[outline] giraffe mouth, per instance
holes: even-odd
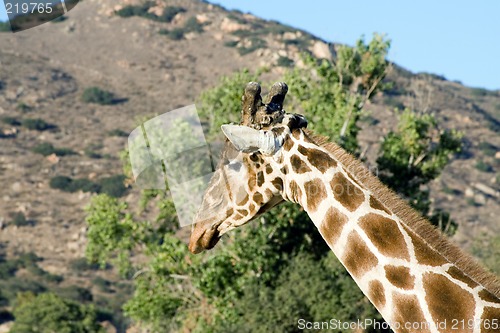
[[[220,233],[216,225],[212,227],[207,229],[198,237],[191,237],[189,245],[189,250],[194,254],[200,253],[205,250],[209,250],[213,248],[217,244],[221,237]]]

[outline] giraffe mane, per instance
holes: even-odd
[[[452,243],[434,226],[430,222],[414,209],[406,202],[384,184],[375,176],[356,158],[335,143],[329,142],[329,138],[324,136],[316,135],[312,131],[305,129],[303,131],[308,139],[317,145],[324,148],[353,175],[355,179],[364,185],[390,210],[400,219],[402,223],[420,237],[425,242],[458,268],[465,274],[480,284],[491,293],[500,299],[500,281],[498,277],[492,273],[488,271],[471,256],[463,251],[456,245]]]

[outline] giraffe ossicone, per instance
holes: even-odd
[[[223,234],[248,222],[284,201],[295,202],[303,207],[329,246],[349,272],[360,288],[396,332],[425,332],[438,333],[447,332],[500,333],[500,285],[497,278],[484,270],[457,247],[452,244],[424,219],[386,187],[357,160],[338,146],[304,129],[307,124],[303,116],[287,114],[282,105],[287,89],[285,83],[275,83],[264,104],[260,95],[260,85],[253,82],[247,85],[243,98],[241,125],[225,125],[222,129],[228,138],[220,162],[208,187],[194,222],[189,248],[194,254],[215,246]]]

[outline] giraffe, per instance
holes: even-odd
[[[387,188],[357,160],[334,143],[330,143],[306,129],[307,122],[303,116],[286,113],[282,105],[288,88],[285,83],[279,82],[273,85],[264,104],[260,96],[261,90],[259,83],[251,82],[246,86],[242,101],[242,122],[238,125],[223,125],[222,130],[227,138],[219,165],[210,183],[194,222],[189,247],[191,252],[196,253],[213,248],[223,234],[250,221],[283,201],[290,201],[301,205],[318,229],[324,239],[364,293],[395,332],[422,332],[441,333],[454,332],[487,333],[500,332],[500,285],[496,277],[489,273],[456,246],[451,243],[406,203]]]

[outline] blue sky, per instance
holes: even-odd
[[[389,59],[414,72],[428,72],[443,75],[450,80],[458,80],[469,86],[500,90],[500,1],[494,0],[473,1],[457,0],[442,0],[398,1],[380,0],[376,1],[322,0],[301,1],[295,0],[212,0],[212,2],[220,4],[229,9],[238,9],[244,12],[249,12],[265,19],[273,19],[307,31],[325,40],[353,45],[358,38],[363,35],[369,39],[374,32],[385,33],[392,41]],[[6,20],[5,8],[0,5],[0,20]]]
[[[295,1],[269,0],[212,0],[229,9],[238,9],[244,12],[249,12],[265,19],[273,19],[307,31],[325,40],[352,45],[362,34],[368,40],[374,32],[385,33],[392,41],[389,59],[414,72],[428,72],[443,75],[450,80],[458,80],[466,85],[491,89],[500,89],[500,1],[492,0],[475,1],[451,0],[390,1],[386,0],[371,1],[327,0]]]

